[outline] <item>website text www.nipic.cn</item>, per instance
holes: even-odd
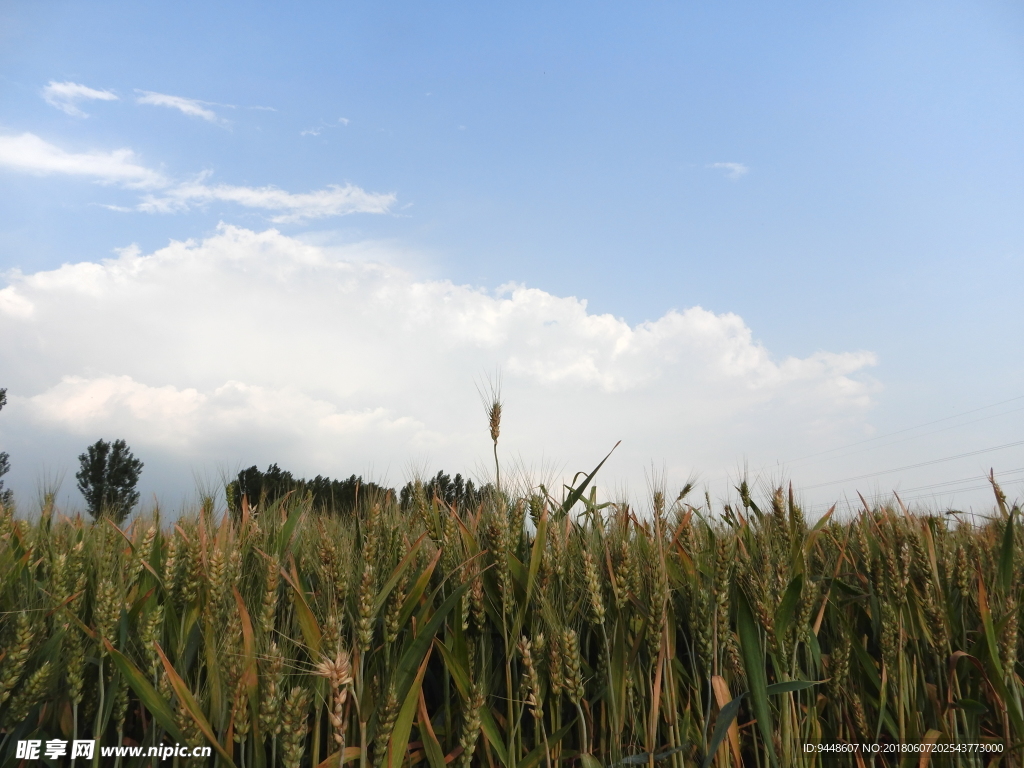
[[[16,758],[26,760],[35,760],[65,758],[82,758],[88,761],[95,756],[96,740],[75,740],[71,741],[59,739],[35,740],[17,741]],[[145,747],[141,746],[101,746],[99,750],[102,757],[153,757],[166,760],[176,757],[210,757],[213,749],[208,746],[189,747],[176,744]]]

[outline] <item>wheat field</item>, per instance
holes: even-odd
[[[49,496],[32,523],[5,508],[0,519],[0,764],[18,766],[14,744],[25,739],[96,739],[102,745],[206,744],[215,750],[209,760],[174,758],[175,764],[297,768],[301,766],[548,768],[618,766],[1023,765],[1024,761],[1019,628],[1024,547],[1019,516],[998,490],[992,516],[972,523],[950,515],[915,514],[898,503],[808,523],[789,488],[770,489],[754,498],[744,482],[733,505],[716,506],[687,488],[674,499],[654,492],[646,509],[595,501],[589,475],[556,500],[540,489],[491,491],[475,507],[453,508],[417,489],[411,508],[402,509],[391,496],[362,499],[354,515],[328,515],[295,495],[217,515],[212,498],[191,514],[166,522],[153,510],[124,527],[62,515]],[[903,745],[904,753],[807,751],[806,745]],[[920,752],[930,746],[975,744],[975,752]],[[157,764],[152,757],[102,759],[126,766]]]

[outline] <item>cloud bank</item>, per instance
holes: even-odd
[[[134,210],[151,213],[174,213],[218,201],[271,212],[274,223],[292,223],[355,213],[387,213],[396,200],[394,193],[371,193],[351,184],[336,185],[306,193],[291,193],[273,186],[251,187],[206,183],[209,173],[190,181],[174,181],[160,172],[142,165],[132,150],[123,148],[108,152],[96,151],[77,153],[64,150],[27,131],[20,135],[0,135],[0,168],[37,175],[66,175],[88,177],[103,184],[114,184],[129,188],[158,190],[146,194],[133,207],[107,206],[122,211]]]
[[[443,280],[424,279],[389,265],[386,247],[371,243],[331,249],[309,245],[273,230],[259,232],[224,225],[204,241],[177,242],[146,256],[130,248],[101,263],[81,262],[34,274],[11,273],[0,295],[0,362],[11,403],[4,413],[5,446],[28,474],[33,446],[65,446],[67,467],[88,441],[123,436],[146,461],[151,483],[161,467],[192,467],[265,465],[275,461],[300,473],[342,475],[369,471],[398,483],[410,467],[486,472],[489,441],[475,386],[485,371],[502,370],[507,408],[500,447],[504,462],[556,463],[568,471],[591,467],[619,438],[625,442],[603,478],[643,484],[643,467],[663,463],[672,480],[699,469],[707,478],[736,468],[743,451],[798,451],[861,426],[876,386],[863,372],[876,361],[871,352],[833,353],[774,359],[739,316],[692,307],[637,324],[588,311],[586,301],[512,283],[493,293]],[[11,473],[14,481],[30,487],[38,478]]]
[[[64,82],[51,81],[43,88],[42,95],[47,103],[71,116],[80,117],[88,117],[88,115],[78,107],[79,102],[89,100],[96,100],[109,101],[118,100],[118,96],[111,91],[94,89],[84,85],[68,81]]]

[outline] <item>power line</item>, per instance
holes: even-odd
[[[973,456],[1024,445],[1024,440],[942,458],[896,468],[833,481],[804,486],[804,490],[808,490],[855,481],[922,467]]]
[[[925,493],[912,496],[899,496],[905,502],[910,502],[919,501],[923,499],[935,499],[946,494],[939,493]],[[985,483],[965,488],[957,489],[956,493],[965,493],[984,490],[991,490],[991,485]],[[1003,483],[1002,487],[1007,488],[1024,483],[1024,480],[1015,480],[1008,483]]]
[[[961,423],[888,442],[880,445],[870,446],[838,456],[830,457],[801,464],[797,461],[795,466],[807,466],[840,458],[844,458],[868,451],[890,446],[911,440],[915,440],[925,436],[928,436],[974,424],[984,421],[1024,411],[1024,408],[1017,408]]]
[[[944,498],[941,494],[932,493],[909,497],[901,495],[900,500],[909,506],[913,505],[918,507],[925,502],[936,502]],[[833,503],[820,503],[805,508],[806,514],[813,516],[821,513],[832,507]],[[965,492],[985,491],[987,486],[978,486],[963,490]],[[869,503],[878,504],[884,497],[878,496],[876,497],[866,497]],[[846,507],[852,507],[863,508],[858,498],[855,504],[850,504],[846,498]],[[953,506],[947,500],[940,506]],[[1016,481],[1017,485],[1024,481]],[[958,502],[955,506],[961,506]]]
[[[973,475],[972,477],[920,486],[903,489],[897,492],[908,493],[936,488],[952,486],[968,482],[975,482],[982,478]],[[994,473],[996,478],[1002,478],[1014,474],[1024,472],[1023,468]],[[1019,482],[1016,479],[1009,482]],[[981,487],[989,487],[987,484]],[[966,489],[957,489],[960,490],[968,490]]]
[[[898,493],[902,495],[922,491],[983,481],[981,485],[968,488],[956,488],[949,492],[956,493],[990,487],[988,476],[984,475],[974,475],[958,479],[905,488],[895,488],[882,494],[872,494],[873,496],[886,495],[892,492]],[[1024,478],[1005,480],[1008,476],[1024,473],[1024,467],[1014,469],[995,472],[995,478],[1005,484],[1024,482]],[[824,502],[812,506],[819,506],[826,503]]]
[[[925,493],[907,497],[905,493],[916,489],[907,489],[900,494],[900,499],[907,503],[919,501],[925,499],[936,499],[947,494],[940,492]],[[991,485],[987,482],[963,488],[958,488],[949,492],[960,494],[991,489]],[[808,513],[813,514],[827,509],[832,506],[833,502],[818,502],[805,508]],[[1024,484],[1024,478],[1015,480],[1005,481],[1000,484],[1004,489]],[[868,495],[873,502],[877,502],[881,498],[889,496],[891,492]],[[922,486],[921,489],[927,488],[929,486]],[[964,480],[954,482],[968,482]],[[997,477],[1001,476],[997,472]]]
[[[1024,399],[1024,394],[1005,400],[958,414],[899,430],[816,453],[793,459],[790,464],[819,456],[872,442],[929,426],[958,418],[1012,402]]]
[[[936,499],[943,495],[938,493],[926,493],[915,496],[905,498],[901,497],[905,502],[914,502],[926,499]],[[958,493],[965,493],[986,490],[991,490],[991,486],[987,484],[983,484],[957,490]],[[1007,488],[1024,483],[1024,480],[1016,480],[1008,483],[1004,483],[1001,487]]]

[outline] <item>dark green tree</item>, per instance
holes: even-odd
[[[9,456],[8,452],[0,452],[0,505],[7,506],[11,503],[13,496],[13,492],[9,489],[5,490],[2,477],[8,473],[10,469]],[[6,404],[6,388],[0,388],[0,411]]]
[[[144,463],[135,458],[124,440],[119,439],[109,443],[101,439],[89,447],[79,458],[81,469],[76,475],[78,488],[85,498],[89,513],[96,519],[104,515],[109,516],[115,523],[121,523],[139,500],[140,495],[136,488]]]
[[[239,472],[235,479],[226,486],[227,505],[234,515],[240,514],[243,494],[251,506],[263,510],[291,492],[297,499],[309,499],[314,509],[341,515],[352,514],[361,502],[373,502],[394,494],[394,490],[365,480],[360,476],[353,475],[345,480],[338,480],[318,474],[314,479],[296,478],[291,472],[281,469],[275,462],[263,473],[255,465]]]
[[[461,474],[457,473],[454,478],[440,470],[437,475],[422,484],[425,499],[429,502],[435,499],[453,508],[474,508],[482,502],[484,495],[492,489],[489,484],[481,488],[477,488],[471,479],[464,479]],[[411,509],[415,502],[415,482],[409,482],[401,490],[399,496],[400,504],[403,509]]]

